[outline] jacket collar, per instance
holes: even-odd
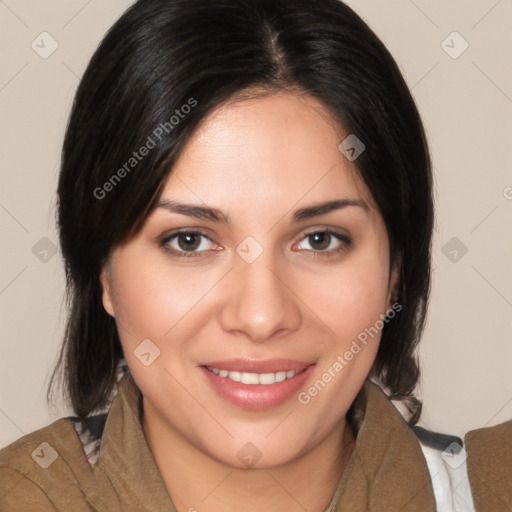
[[[364,386],[366,401],[364,417],[356,439],[356,445],[333,498],[326,512],[339,512],[349,510],[353,512],[372,511],[407,511],[436,512],[435,498],[430,474],[419,443],[403,417],[380,388],[368,380]]]
[[[148,511],[163,510],[176,512],[145,439],[141,423],[142,397],[130,373],[126,373],[118,384],[118,393],[109,411],[102,438],[98,462],[94,468],[94,472],[103,473],[110,480],[120,496],[127,496],[140,503],[120,503],[122,510],[128,505],[130,510]]]
[[[331,501],[325,512],[338,512],[349,510],[356,512],[383,510],[436,512],[435,499],[430,475],[418,441],[401,415],[378,386],[367,380],[364,386],[366,406],[362,423],[358,433],[354,450]],[[129,373],[120,380],[118,395],[109,412],[102,439],[99,460],[93,472],[105,473],[119,493],[140,498],[141,502],[136,509],[141,510],[168,510],[176,512],[145,439],[141,424],[141,394]]]

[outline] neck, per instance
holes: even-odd
[[[247,512],[280,512],[284,510],[291,512],[323,512],[331,500],[355,445],[355,440],[344,419],[317,445],[301,456],[281,466],[262,469],[238,469],[226,465],[200,451],[161,419],[149,419],[144,412],[142,421],[146,439],[167,490],[178,512],[233,512],[243,510]]]

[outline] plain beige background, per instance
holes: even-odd
[[[508,0],[351,0],[350,5],[369,23],[395,56],[419,106],[428,133],[436,176],[437,216],[434,257],[434,281],[428,324],[420,349],[423,372],[420,394],[424,401],[423,424],[431,429],[460,435],[471,429],[512,419],[512,160],[510,148],[512,137],[512,68],[509,56],[512,45],[512,2]],[[76,87],[88,61],[104,33],[129,4],[127,0],[0,0],[0,60],[1,178],[0,202],[1,254],[0,297],[2,331],[0,365],[0,447],[70,412],[64,407],[51,413],[46,406],[45,393],[51,367],[55,362],[63,330],[63,270],[59,255],[52,253],[57,242],[53,206],[64,129]],[[47,57],[54,44],[59,47]]]

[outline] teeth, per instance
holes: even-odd
[[[273,373],[264,373],[264,374],[240,372],[234,371],[223,370],[211,367],[207,367],[208,370],[221,377],[228,378],[236,382],[240,382],[244,384],[253,385],[257,384],[268,385],[281,382],[294,376],[301,372],[296,370],[284,371],[280,371]]]
[[[283,371],[280,371],[275,374],[275,381],[278,382],[284,381],[287,377],[287,372]]]
[[[241,382],[241,373],[239,372],[234,371],[228,373],[228,378],[229,378],[234,381],[239,382]]]
[[[241,377],[240,381],[244,384],[251,384],[251,385],[255,384],[259,384],[259,375],[255,373],[241,373]],[[228,377],[229,379],[229,374]]]
[[[260,384],[267,385],[273,384],[276,382],[275,375],[274,373],[266,373],[264,374],[260,374],[258,379]]]

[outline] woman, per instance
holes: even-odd
[[[423,129],[416,107],[392,57],[368,27],[347,6],[335,0],[235,0],[140,0],[119,19],[96,51],[78,89],[66,135],[58,191],[58,224],[68,283],[69,317],[60,363],[68,396],[76,414],[23,438],[1,452],[0,510],[173,510],[177,511],[378,510],[472,510],[487,488],[467,469],[460,440],[414,428],[422,409],[414,394],[419,375],[415,352],[424,325],[430,282],[430,247],[433,220],[431,167]]]

